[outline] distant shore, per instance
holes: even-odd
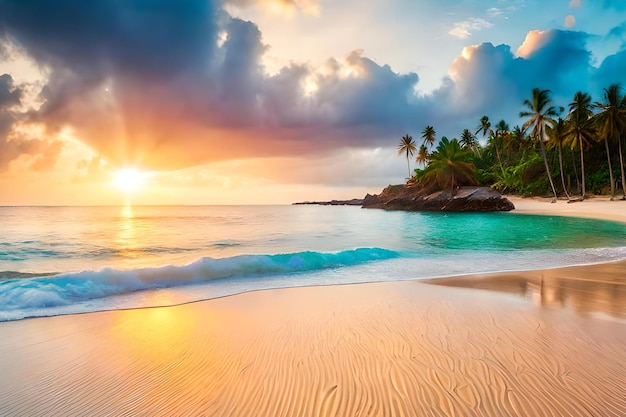
[[[626,260],[606,264],[535,271],[482,274],[425,281],[409,281],[260,291],[180,306],[94,313],[0,323],[0,415],[149,415],[170,414],[222,416],[365,415],[554,416],[585,416],[626,415],[626,371],[622,365],[626,348]],[[575,216],[626,222],[626,202],[599,197],[575,203],[508,196],[517,208],[511,213]]]

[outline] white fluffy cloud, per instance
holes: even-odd
[[[454,27],[448,32],[451,35],[460,39],[464,39],[468,37],[473,33],[485,29],[491,28],[493,25],[492,23],[481,18],[470,18],[469,20],[454,23]],[[493,12],[494,9],[489,9]]]

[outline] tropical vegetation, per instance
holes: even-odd
[[[419,147],[408,133],[402,139],[397,151],[408,159],[415,153],[418,166],[411,172],[409,167],[409,182],[442,189],[450,188],[453,192],[458,186],[476,184],[491,187],[505,193],[528,195],[552,196],[553,200],[564,198],[572,201],[581,200],[593,194],[610,194],[613,200],[618,193],[626,197],[626,175],[624,163],[626,132],[626,95],[620,84],[612,84],[603,90],[600,100],[594,101],[590,94],[580,91],[575,93],[570,102],[561,107],[553,101],[550,90],[535,88],[520,106],[518,124],[511,128],[507,121],[501,119],[494,126],[487,115],[481,117],[473,129],[467,127],[460,132],[459,139],[442,137],[438,143],[435,128],[428,124],[420,134],[422,142]]]

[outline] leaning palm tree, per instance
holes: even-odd
[[[566,140],[566,122],[560,117],[554,124],[553,126],[548,126],[546,130],[548,135],[548,146],[555,147],[558,149],[559,166],[561,182],[563,190],[569,202],[571,199],[565,184],[565,179],[563,169],[563,162],[562,151],[563,145]]]
[[[491,129],[491,123],[489,120],[488,116],[484,115],[480,120],[479,124],[477,127],[477,129],[474,134],[476,135],[481,132],[482,132],[483,138],[489,134],[490,136],[493,132]]]
[[[593,114],[592,110],[591,97],[589,94],[578,91],[574,96],[572,101],[569,105],[569,113],[567,117],[566,143],[573,149],[578,148],[580,152],[581,180],[581,198],[585,199],[586,189],[584,155],[585,151],[589,149],[594,138],[594,130],[592,122],[592,118]]]
[[[429,156],[428,150],[426,146],[422,144],[419,149],[418,154],[417,152],[416,163],[420,163],[424,166],[425,166],[428,160]]]
[[[414,152],[417,150],[416,145],[412,137],[408,133],[402,137],[400,143],[398,147],[398,156],[406,153],[408,172],[408,178],[411,179],[411,174],[409,158],[413,156]]]
[[[604,140],[610,176],[611,186],[611,200],[613,200],[615,192],[614,188],[614,179],[612,171],[609,146],[609,142],[617,141],[619,148],[620,165],[621,169],[624,198],[626,198],[626,180],[624,172],[624,168],[621,141],[621,134],[624,130],[626,126],[626,118],[625,111],[623,107],[624,102],[624,98],[620,84],[613,84],[606,88],[605,87],[603,96],[604,102],[595,104],[601,110],[596,116],[596,123],[600,140]]]
[[[427,146],[429,150],[431,148],[432,148],[436,140],[436,132],[434,128],[434,127],[429,125],[422,131],[421,136],[423,140],[423,144]]]
[[[544,162],[546,171],[552,191],[555,199],[551,202],[556,202],[557,198],[557,194],[550,172],[545,150],[544,142],[546,139],[546,127],[555,124],[552,118],[558,116],[558,111],[554,106],[550,106],[551,101],[550,96],[550,90],[535,88],[532,93],[532,98],[524,100],[524,104],[529,110],[518,113],[520,118],[530,118],[523,124],[523,130],[532,127],[531,136],[539,142],[541,152]]]
[[[449,140],[443,136],[435,151],[429,157],[429,162],[423,173],[422,180],[425,186],[434,186],[440,189],[450,188],[453,196],[457,187],[463,185],[473,185],[477,183],[475,177],[475,168],[471,160],[471,151],[462,148],[457,139]]]

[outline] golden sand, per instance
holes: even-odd
[[[0,323],[0,416],[200,415],[221,416],[626,416],[626,261],[609,264],[531,272],[483,275],[435,280],[441,286],[418,281],[270,290],[173,307],[105,312]],[[537,209],[557,213],[561,202]]]
[[[175,307],[108,312],[1,323],[0,330],[0,416],[90,415],[331,416],[626,416],[626,326],[623,320],[623,297],[616,308],[609,299],[597,305],[604,316],[581,315],[572,309],[546,309],[517,295],[435,286],[417,281],[264,291]],[[622,309],[612,317],[612,308]]]

